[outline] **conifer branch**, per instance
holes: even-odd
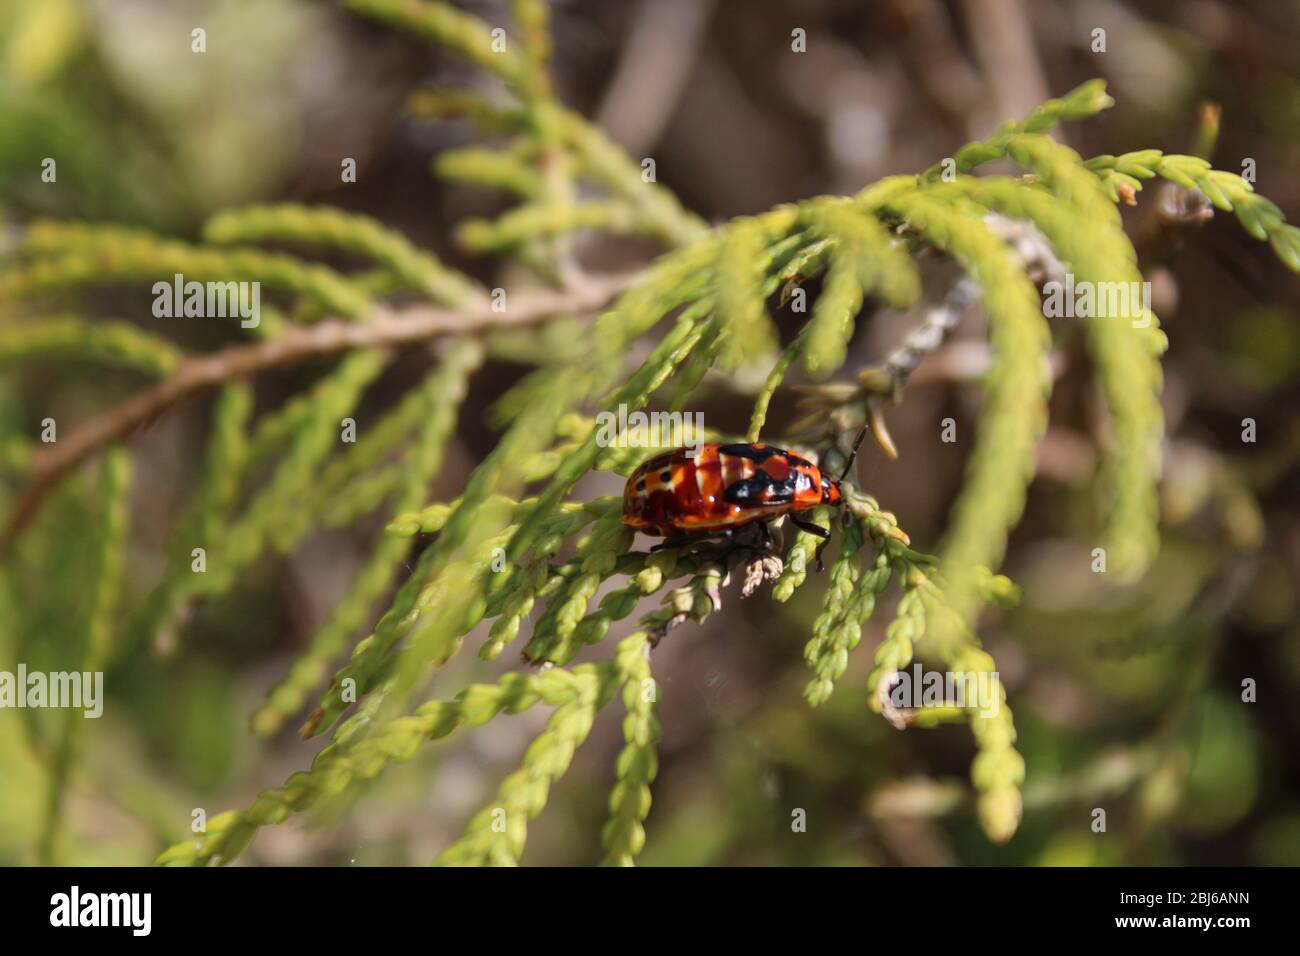
[[[894,450],[878,414],[976,297],[986,315],[991,359],[972,450],[937,560],[914,550],[895,517],[845,479],[840,546],[805,650],[808,704],[827,702],[890,582],[903,590],[868,679],[870,706],[899,728],[965,721],[976,744],[971,776],[985,833],[1005,842],[1020,822],[1025,764],[1001,684],[991,706],[896,707],[888,691],[917,655],[985,679],[997,673],[975,630],[982,606],[1013,599],[1016,587],[996,573],[1034,477],[1036,444],[1047,426],[1052,331],[1034,283],[1039,265],[1021,259],[1000,217],[1031,224],[1065,269],[1094,284],[1141,280],[1116,207],[1156,176],[1204,195],[1300,271],[1300,231],[1244,180],[1197,159],[1149,150],[1084,160],[1042,134],[1060,121],[1090,117],[1112,104],[1100,80],[1085,84],[917,175],[888,177],[851,197],[818,197],[710,227],[586,119],[555,101],[548,10],[542,0],[511,0],[511,30],[438,0],[346,0],[351,11],[440,44],[490,76],[503,103],[471,90],[421,90],[411,104],[422,116],[465,116],[499,142],[445,151],[432,165],[439,176],[506,191],[520,202],[494,218],[460,222],[455,235],[464,250],[512,257],[558,291],[519,293],[499,312],[484,288],[367,216],[285,203],[220,212],[195,244],[116,226],[37,222],[27,228],[0,272],[0,304],[12,313],[102,285],[136,285],[168,277],[264,283],[278,298],[255,342],[195,356],[133,326],[72,317],[7,321],[0,330],[0,362],[66,356],[124,366],[160,380],[49,446],[5,440],[0,461],[26,479],[0,539],[7,549],[61,479],[107,448],[99,559],[86,634],[92,664],[113,652],[125,521],[126,441],[133,431],[205,389],[220,388],[202,478],[170,540],[167,569],[134,619],[139,634],[167,634],[191,602],[227,593],[261,555],[292,553],[317,526],[343,527],[378,509],[390,520],[354,580],[251,720],[257,733],[270,734],[315,700],[301,734],[331,734],[310,767],[159,856],[168,865],[231,861],[256,834],[413,756],[425,743],[544,702],[555,709],[520,763],[438,863],[518,864],[534,820],[605,706],[621,695],[624,739],[601,841],[606,863],[630,865],[644,844],[659,733],[649,652],[676,625],[716,614],[733,572],[743,567],[742,597],[772,581],[771,599],[788,602],[821,558],[822,538],[797,529],[785,552],[679,546],[639,553],[618,497],[571,501],[576,484],[595,470],[627,475],[667,439],[606,441],[598,414],[686,406],[709,374],[766,369],[745,434],[755,443],[792,367],[824,380],[845,368],[866,306],[909,309],[922,293],[914,256],[929,247],[953,258],[966,274],[949,298],[880,363],[849,371],[857,381],[818,384],[814,457],[835,474],[858,422],[869,421],[883,447]],[[1105,532],[1113,568],[1131,578],[1149,566],[1157,546],[1162,331],[1145,307],[1083,322],[1108,418],[1103,478],[1109,504]],[[513,355],[537,367],[493,403],[491,419],[504,433],[452,502],[426,503],[472,375],[487,354]],[[435,368],[354,445],[334,455],[339,420],[355,410],[394,352],[446,337]],[[490,661],[516,642],[539,669],[411,707],[412,691],[489,621],[478,655]],[[589,232],[652,236],[669,250],[639,274],[583,278],[575,254]],[[342,359],[313,386],[253,423],[252,377],[311,359]],[[766,300],[803,295],[803,281],[824,275],[808,321],[782,350]],[[49,817],[41,844],[52,857],[73,754],[70,732],[53,751]],[[663,596],[605,661],[572,662],[657,594]],[[364,261],[352,274],[254,244],[333,250]],[[583,341],[537,358],[535,344],[571,335],[577,316],[600,312]],[[436,535],[384,607],[381,603],[420,534]],[[978,167],[1008,157],[1027,171],[1023,178],[970,175]],[[185,573],[193,541],[212,542],[206,574]],[[662,320],[666,328],[632,368],[627,356]],[[430,305],[380,305],[387,296],[416,293]],[[804,516],[829,530],[834,512],[820,506]]]
[[[1247,232],[1257,240],[1269,242],[1278,258],[1292,270],[1300,273],[1300,228],[1286,222],[1284,214],[1276,204],[1255,192],[1253,186],[1239,174],[1213,169],[1208,161],[1197,156],[1167,154],[1155,149],[1137,151],[1116,156],[1105,155],[1092,158],[1085,163],[1086,167],[1096,173],[1113,202],[1136,202],[1135,195],[1142,190],[1142,181],[1158,176],[1180,187],[1202,193],[1217,209],[1234,213]]]
[[[448,268],[430,254],[417,248],[399,234],[383,228],[369,218],[323,207],[311,208],[289,204],[247,207],[218,214],[205,223],[203,235],[207,241],[223,245],[271,241],[299,245],[332,247],[371,258],[390,272],[402,286],[424,292],[435,302],[448,307],[462,306],[484,299],[485,293],[457,272]]]
[[[489,305],[454,311],[419,305],[400,309],[376,309],[365,324],[329,320],[307,328],[290,329],[277,338],[252,345],[232,347],[210,355],[185,358],[169,378],[79,428],[67,439],[32,453],[28,486],[19,498],[0,537],[0,552],[6,551],[47,493],[67,474],[107,445],[119,441],[182,401],[213,387],[271,369],[352,351],[409,346],[454,333],[476,334],[492,328],[521,326],[546,320],[556,314],[590,312],[633,283],[635,276],[621,275],[591,279],[573,291],[550,293],[539,292],[517,299],[507,312],[494,312]]]
[[[949,580],[949,601],[966,618],[976,610],[975,567],[995,567],[1000,563],[1009,531],[1018,520],[1034,469],[1036,444],[1047,424],[1047,398],[1051,385],[1046,359],[1050,343],[1050,333],[1035,290],[1015,257],[981,220],[980,211],[932,201],[924,193],[899,198],[891,206],[927,240],[953,253],[979,281],[982,302],[988,316],[995,363],[985,380],[987,406],[977,434],[961,495],[953,509],[942,558]]]

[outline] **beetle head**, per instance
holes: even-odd
[[[839,505],[842,501],[842,494],[839,486],[839,482],[825,474],[821,474],[821,484],[822,504],[826,505],[835,506]]]

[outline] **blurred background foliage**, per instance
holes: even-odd
[[[975,824],[966,777],[973,745],[961,727],[900,733],[867,710],[864,683],[885,616],[874,621],[829,705],[814,711],[804,703],[802,649],[824,580],[784,604],[733,601],[701,626],[676,630],[655,653],[664,734],[643,864],[1300,864],[1300,404],[1300,336],[1295,279],[1223,215],[1194,230],[1162,220],[1154,187],[1126,214],[1169,341],[1164,402],[1168,419],[1162,556],[1145,580],[1125,588],[1089,570],[1095,404],[1078,349],[1067,355],[1029,504],[1005,568],[1026,592],[1020,608],[989,616],[981,629],[1015,708],[1027,771],[1024,824],[1009,845],[992,846]],[[919,169],[1093,75],[1104,77],[1119,107],[1060,135],[1085,156],[1143,147],[1193,151],[1207,101],[1222,107],[1214,164],[1231,171],[1254,159],[1259,190],[1300,219],[1300,8],[1290,3],[974,0],[640,0],[555,2],[556,81],[560,98],[604,126],[633,156],[654,156],[659,178],[705,218],[721,219]],[[271,198],[328,203],[372,215],[483,279],[488,264],[459,254],[449,238],[460,218],[500,211],[499,197],[430,177],[430,158],[474,139],[467,124],[411,119],[403,104],[416,87],[469,72],[447,56],[324,4],[291,0],[9,0],[0,10],[0,217],[13,224],[44,214],[145,225],[189,238],[212,210]],[[266,563],[227,600],[198,609],[182,655],[131,652],[111,676],[105,717],[88,728],[85,760],[73,780],[64,863],[145,863],[188,832],[192,809],[240,806],[309,761],[316,748],[285,732],[267,746],[247,732],[247,717],[365,560],[370,533],[328,532],[291,559]],[[426,750],[341,806],[262,832],[242,863],[422,864],[457,835],[546,717],[531,711]],[[965,445],[938,441],[938,420],[971,418],[978,390],[942,372],[919,377],[889,421],[902,459],[865,462],[862,482],[928,548],[960,480]],[[13,633],[0,592],[0,660],[56,669],[82,633],[78,527],[95,519],[97,471],[91,469],[59,490],[65,506],[45,510],[68,526],[46,535],[59,576],[9,585],[44,592],[51,617],[38,632]],[[136,436],[132,562],[154,561],[193,475],[209,411],[200,401]],[[610,765],[621,744],[617,717],[605,713],[530,836],[529,862],[570,864],[596,859]],[[26,743],[21,712],[0,711],[0,863],[31,862],[44,799],[44,773]],[[495,439],[482,410],[527,369],[498,357],[477,378],[432,500],[450,500]],[[60,409],[73,419],[103,401],[105,381],[79,387],[76,366],[8,368],[0,388],[0,421],[23,420],[57,374]],[[879,362],[911,320],[884,312],[860,326],[849,368]],[[743,428],[749,401],[710,376],[697,409],[720,428]],[[634,240],[605,240],[582,255],[596,269],[642,262],[647,249]],[[458,658],[437,678],[435,691],[515,665]],[[584,478],[580,495],[618,493],[609,475]],[[262,386],[270,402],[302,381],[292,372]],[[776,430],[798,417],[784,392],[772,406]],[[793,27],[808,31],[807,54],[786,56]],[[340,157],[357,159],[358,183],[339,183]],[[57,185],[39,181],[45,156],[59,157]],[[208,53],[190,54],[193,26],[207,29]],[[1242,443],[1242,419],[1257,421],[1258,441]],[[1258,682],[1258,702],[1241,702],[1244,679]],[[1107,30],[1107,52],[1091,52],[1094,28]],[[1107,809],[1106,833],[1090,829],[1095,807]],[[806,810],[806,833],[791,829],[793,808]],[[464,6],[489,18],[500,8],[485,1]],[[946,347],[956,365],[967,335]]]

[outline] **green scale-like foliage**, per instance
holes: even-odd
[[[507,255],[530,267],[539,284],[572,290],[577,232],[633,233],[658,239],[667,251],[605,301],[579,347],[550,357],[531,347],[550,331],[572,339],[576,319],[561,301],[526,324],[491,307],[492,293],[376,221],[335,210],[273,204],[217,214],[195,244],[114,226],[44,222],[29,225],[0,272],[0,363],[75,359],[119,366],[169,386],[200,360],[143,327],[78,314],[84,291],[109,285],[138,290],[180,272],[189,279],[262,282],[276,303],[252,336],[265,346],[291,348],[312,328],[387,329],[434,315],[480,318],[449,333],[424,378],[383,414],[369,416],[366,395],[388,366],[391,348],[356,345],[305,392],[257,416],[249,380],[219,380],[201,478],[172,530],[157,581],[129,608],[120,595],[129,458],[121,444],[106,453],[98,495],[97,564],[81,639],[90,662],[104,662],[142,642],[180,654],[187,608],[225,597],[265,555],[295,552],[320,528],[344,528],[377,511],[388,523],[338,603],[252,716],[253,729],[269,735],[310,708],[302,735],[331,735],[309,768],[161,854],[159,863],[196,864],[234,859],[257,833],[414,757],[427,743],[543,703],[554,710],[519,765],[437,861],[450,864],[517,864],[529,828],[607,704],[622,700],[624,738],[601,840],[607,864],[631,864],[645,842],[659,730],[652,649],[673,627],[717,613],[723,585],[743,571],[747,596],[770,580],[770,600],[789,601],[822,558],[818,536],[789,530],[783,560],[739,565],[709,548],[638,552],[616,497],[572,501],[573,487],[592,470],[625,475],[657,448],[603,444],[594,413],[686,407],[707,374],[761,370],[745,440],[768,439],[764,423],[792,368],[826,380],[843,369],[865,304],[906,310],[922,293],[913,255],[926,246],[952,258],[978,290],[992,355],[964,481],[935,559],[915,551],[894,516],[846,480],[846,519],[823,507],[807,517],[841,536],[805,651],[810,705],[828,701],[890,583],[902,590],[861,696],[889,719],[921,728],[956,719],[969,723],[976,751],[970,776],[989,838],[1009,840],[1019,822],[1025,765],[1001,685],[996,709],[935,707],[900,716],[887,701],[891,680],[918,656],[973,674],[997,670],[974,633],[981,606],[1015,591],[996,574],[1035,471],[1035,447],[1047,424],[1053,330],[1023,263],[988,224],[990,214],[1033,223],[1080,281],[1141,281],[1115,206],[1155,176],[1203,193],[1300,272],[1300,233],[1244,181],[1196,159],[1147,150],[1086,160],[1042,134],[1061,120],[1086,119],[1111,104],[1100,82],[1090,82],[916,176],[893,176],[850,197],[819,197],[709,228],[599,131],[554,100],[549,74],[549,12],[541,0],[514,0],[509,43],[494,47],[493,24],[440,1],[349,0],[351,10],[444,46],[504,83],[503,98],[455,89],[421,91],[410,105],[422,118],[465,117],[494,141],[444,152],[433,165],[444,178],[495,188],[520,202],[496,218],[461,223],[455,235],[466,252]],[[1085,320],[1086,343],[1109,418],[1104,456],[1105,540],[1115,570],[1140,575],[1156,551],[1162,334],[1150,313]],[[532,352],[539,367],[492,406],[502,436],[451,502],[427,503],[474,371],[495,348],[516,361]],[[484,623],[480,657],[493,660],[515,645],[534,666],[423,704],[409,698]],[[782,349],[766,303],[819,273],[825,277],[805,327]],[[31,541],[57,522],[47,513],[20,527],[7,589],[59,557]],[[51,822],[42,843],[54,855],[57,816],[76,750],[71,735],[49,751]],[[803,445],[836,466],[868,409],[861,407]],[[4,436],[5,478],[32,478],[46,459],[29,436]],[[572,664],[662,591],[663,599],[603,661]],[[979,166],[1008,157],[1027,171],[1025,178],[972,175]],[[312,249],[341,253],[361,268],[327,268],[303,256]],[[340,420],[358,419],[359,440],[339,447]],[[665,331],[642,350],[639,344],[666,318]],[[41,506],[48,513],[67,506],[57,493]],[[195,571],[193,549],[205,549],[206,569]],[[538,290],[506,289],[514,303]]]

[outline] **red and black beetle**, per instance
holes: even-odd
[[[623,501],[623,522],[640,532],[669,539],[663,546],[727,535],[737,529],[788,514],[796,527],[825,539],[831,532],[801,517],[800,513],[821,505],[838,506],[843,502],[840,484],[849,471],[866,430],[857,439],[840,478],[831,478],[806,459],[771,445],[740,443],[706,443],[693,450],[680,449],[655,456],[638,467],[627,480]]]

